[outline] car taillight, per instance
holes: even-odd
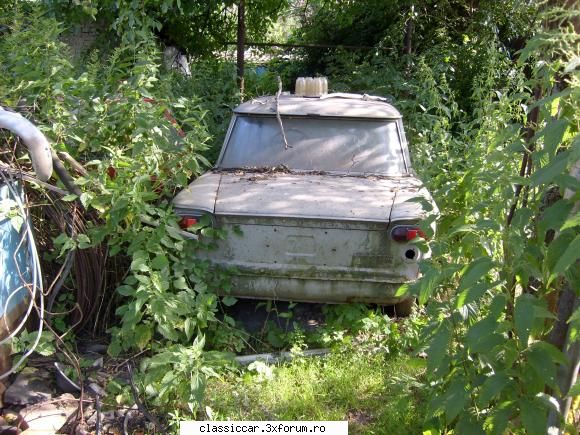
[[[182,229],[186,229],[192,226],[197,224],[199,221],[197,217],[191,217],[185,216],[180,220],[179,224]]]
[[[394,241],[402,243],[410,241],[418,237],[422,237],[422,238],[426,239],[426,235],[419,227],[415,226],[397,226],[391,231],[391,235]]]

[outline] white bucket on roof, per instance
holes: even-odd
[[[296,81],[295,90],[295,96],[315,97],[319,97],[328,93],[328,81],[326,77],[298,77]]]
[[[295,95],[298,96],[304,96],[305,94],[305,89],[306,85],[305,78],[303,77],[298,77],[296,81],[295,90]]]

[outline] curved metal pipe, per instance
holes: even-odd
[[[32,123],[17,113],[7,111],[0,107],[0,128],[7,129],[20,137],[28,149],[37,178],[42,181],[46,181],[52,176],[53,166],[50,144],[42,132]]]

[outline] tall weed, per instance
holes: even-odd
[[[161,57],[155,37],[145,33],[129,44],[123,43],[108,56],[92,55],[86,65],[74,66],[65,45],[59,41],[63,26],[44,15],[44,10],[38,4],[29,11],[10,10],[1,17],[9,29],[0,41],[0,55],[3,59],[0,77],[0,103],[23,112],[45,131],[57,151],[65,151],[84,164],[89,175],[76,177],[75,182],[82,190],[81,196],[67,195],[60,201],[79,201],[87,212],[97,216],[84,234],[62,234],[54,239],[56,254],[103,244],[108,247],[108,262],[111,269],[123,268],[106,291],[106,298],[114,300],[119,321],[109,330],[112,338],[108,353],[144,351],[146,356],[137,379],[148,396],[154,397],[160,409],[180,407],[191,413],[197,408],[207,378],[215,373],[212,368],[223,365],[223,355],[205,352],[204,331],[218,320],[215,316],[220,300],[215,293],[216,288],[227,291],[229,284],[227,273],[211,269],[207,263],[196,259],[192,244],[184,240],[169,200],[210,164],[204,156],[210,138],[205,120],[207,113],[194,94],[179,97],[180,85],[174,76],[160,69]],[[170,385],[183,385],[193,378],[198,380],[187,389],[157,395],[170,384],[164,376],[169,370],[174,374]],[[202,229],[208,240],[224,235],[210,228]]]
[[[501,433],[523,429],[528,433],[546,433],[548,411],[566,394],[557,382],[556,371],[569,362],[561,350],[548,342],[547,337],[554,323],[549,304],[566,286],[578,289],[577,219],[570,214],[577,197],[577,181],[567,175],[580,156],[577,140],[578,124],[577,73],[570,69],[577,52],[569,29],[538,33],[521,55],[518,64],[507,59],[498,46],[488,48],[484,66],[474,80],[471,112],[453,116],[453,110],[436,113],[433,126],[443,133],[440,141],[419,143],[434,150],[418,169],[432,187],[442,213],[437,219],[438,233],[431,245],[433,258],[422,265],[423,277],[411,290],[427,308],[431,321],[424,331],[432,395],[426,429],[430,434],[453,429],[461,433]],[[523,153],[529,153],[534,169],[520,177],[519,170]],[[553,190],[563,195],[566,188],[573,192],[571,197],[553,200]],[[531,123],[529,116],[535,106],[539,111],[538,119]],[[524,186],[518,199],[513,193],[516,183]],[[507,218],[514,202],[516,206],[513,219]],[[549,234],[555,231],[559,235],[551,244]],[[534,90],[540,90],[542,98],[537,101]],[[447,105],[449,100],[440,99],[438,105]]]

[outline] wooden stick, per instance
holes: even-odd
[[[292,360],[295,355],[290,352],[281,352],[277,353],[265,353],[261,354],[238,356],[234,358],[239,364],[244,365],[248,365],[256,361],[262,361],[270,364],[279,362],[284,361],[288,361]],[[302,354],[302,356],[307,357],[323,356],[328,354],[330,351],[327,349],[313,349],[311,350],[305,350]]]
[[[278,43],[247,42],[246,40],[245,46],[264,47],[271,47],[294,48],[319,48],[323,49],[328,48],[332,48],[352,50],[369,50],[374,49],[384,51],[388,50],[392,50],[392,48],[383,47],[363,46],[344,45],[322,44],[310,44],[306,43],[302,44]],[[225,42],[224,45],[237,45],[237,42]]]
[[[14,175],[19,176],[23,180],[28,182],[33,183],[59,194],[65,197],[69,192],[66,191],[50,184],[42,181],[33,176],[32,173],[26,172],[12,168],[12,167],[0,161],[0,168]]]
[[[88,176],[88,171],[75,159],[68,153],[66,152],[61,151],[57,153],[60,158],[68,162],[73,168],[76,171],[81,175],[84,176]]]

